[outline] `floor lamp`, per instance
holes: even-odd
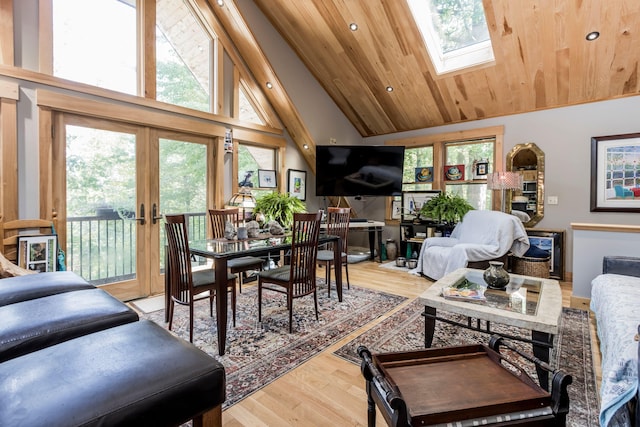
[[[501,211],[505,213],[505,202],[506,204],[505,190],[511,190],[522,189],[523,182],[523,178],[521,174],[514,172],[493,172],[487,176],[487,188],[494,190],[502,190]]]

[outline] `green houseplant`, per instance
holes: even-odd
[[[453,225],[460,221],[467,212],[474,209],[463,197],[457,194],[452,195],[442,192],[425,203],[420,210],[420,216],[426,218],[437,219],[440,223],[444,222],[450,225]]]
[[[256,205],[253,211],[256,214],[261,213],[264,217],[264,222],[267,223],[273,219],[286,228],[291,228],[293,224],[293,217],[294,213],[302,213],[306,212],[306,203],[288,193],[284,193],[272,192],[264,195],[256,200]]]

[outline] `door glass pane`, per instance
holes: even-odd
[[[136,16],[135,1],[107,0],[53,0],[53,61],[54,75],[71,80],[135,95],[137,91],[136,36]]]
[[[93,284],[103,284],[136,278],[136,223],[133,219],[136,213],[136,138],[132,134],[67,125],[66,130],[67,210],[67,245],[66,259],[68,269],[74,271]]]
[[[160,207],[159,212],[163,214],[186,214],[188,218],[188,232],[190,240],[206,239],[207,221],[207,203],[206,199],[207,191],[207,149],[206,145],[160,138],[159,142],[160,174]],[[161,269],[164,268],[165,249],[166,241],[163,223],[160,229],[160,253]]]

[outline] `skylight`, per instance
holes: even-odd
[[[441,74],[482,64],[493,62],[494,57],[483,7],[482,0],[406,0],[409,6],[415,21],[419,28],[437,73]]]

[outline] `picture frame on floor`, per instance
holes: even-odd
[[[41,272],[51,272],[56,271],[57,261],[57,235],[53,234],[51,235],[19,236],[18,240],[18,265],[23,268],[34,271]]]
[[[527,234],[529,238],[530,245],[549,252],[551,257],[550,262],[550,278],[560,280],[564,280],[565,272],[565,264],[564,260],[565,256],[564,252],[565,238],[565,234],[564,230],[527,229],[526,229]]]

